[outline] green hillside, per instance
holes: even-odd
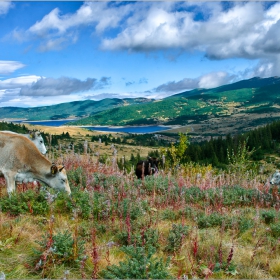
[[[224,85],[216,88],[208,89],[196,89],[189,91],[182,92],[172,96],[169,98],[176,97],[189,97],[194,95],[205,94],[216,93],[221,92],[232,91],[242,89],[247,89],[258,88],[267,86],[280,83],[280,77],[276,77],[264,78],[255,77],[250,79],[240,81],[235,83]]]
[[[32,120],[52,120],[70,118],[78,118],[85,117],[98,112],[109,109],[141,103],[150,102],[150,100],[145,98],[138,98],[116,99],[118,98],[111,99],[107,99],[109,98],[98,101],[89,100],[81,101],[77,101],[65,103],[49,106],[45,106],[32,108],[28,108],[6,107],[0,108],[0,119],[7,118],[14,118]]]
[[[31,120],[35,120],[75,118],[79,119],[67,124],[72,125],[110,125],[114,126],[143,125],[159,124],[170,125],[181,125],[181,131],[176,130],[170,131],[174,133],[192,131],[198,138],[202,135],[205,137],[245,131],[270,122],[280,119],[280,106],[279,102],[280,94],[280,77],[271,77],[269,78],[254,78],[210,89],[202,89],[200,88],[189,91],[176,94],[160,100],[155,100],[142,98],[120,99],[105,99],[98,101],[89,100],[64,103],[56,105],[33,108],[11,108],[13,107],[0,108],[0,119],[7,118],[14,118]]]
[[[247,114],[261,112],[280,112],[280,108],[277,107],[280,96],[280,78],[269,78],[265,79],[255,78],[246,81],[242,81],[237,83],[207,90],[203,89],[197,89],[192,91],[179,94],[160,100],[156,100],[148,103],[131,105],[126,107],[121,107],[103,111],[86,118],[81,119],[72,123],[76,125],[134,125],[157,124],[170,124],[185,125],[191,122],[197,122],[215,117],[224,117],[234,115],[238,113]],[[255,85],[261,85],[261,87],[249,87]]]

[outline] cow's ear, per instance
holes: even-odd
[[[54,164],[52,164],[51,169],[51,174],[54,175],[58,172],[58,167]]]
[[[33,131],[29,131],[29,135],[31,139],[34,139],[35,137],[35,132]]]
[[[59,169],[59,173],[60,172],[63,170],[64,166],[59,166],[58,171]]]

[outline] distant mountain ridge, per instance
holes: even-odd
[[[113,98],[111,99],[107,98],[99,101],[90,100],[80,101],[76,101],[58,104],[49,106],[45,106],[30,108],[8,107],[4,107],[0,108],[0,119],[7,119],[11,118],[15,119],[38,120],[45,120],[47,119],[52,120],[72,118],[82,118],[101,111],[116,108],[122,106],[126,106],[134,104],[139,104],[152,101],[151,99],[143,98],[131,98],[121,99]]]
[[[280,83],[280,77],[275,76],[277,77],[262,78],[258,77],[250,78],[252,79],[243,80],[230,84],[220,86],[215,88],[206,89],[200,88],[189,91],[187,91],[173,95],[167,98],[172,98],[176,96],[179,97],[186,97],[203,93],[220,92],[224,92],[232,90],[236,90],[244,88],[257,88],[265,86],[267,86]]]
[[[106,125],[117,126],[140,125],[179,125],[185,128],[185,132],[190,130],[198,135],[218,135],[236,131],[245,131],[256,126],[280,119],[280,77],[261,78],[255,77],[255,78],[244,80],[234,83],[210,89],[206,89],[200,88],[183,92],[158,100],[142,98],[114,99],[105,99],[98,101],[89,100],[64,103],[56,105],[33,108],[14,108],[12,107],[0,108],[0,119],[7,118],[19,118],[33,120],[75,118],[80,118],[67,125]]]
[[[254,78],[210,89],[195,89],[170,96],[161,100],[156,100],[143,104],[136,104],[125,107],[120,107],[113,109],[100,112],[72,123],[78,125],[140,125],[155,124],[178,125],[186,125],[192,122],[202,121],[215,117],[222,117],[229,116],[236,113],[252,113],[260,110],[268,112],[278,110],[274,105],[279,102],[280,94],[280,77],[273,77],[271,78]]]

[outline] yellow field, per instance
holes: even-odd
[[[46,126],[35,125],[25,124],[26,128],[33,130],[33,129],[37,130],[54,135],[58,135],[68,132],[70,136],[74,138],[74,142],[83,142],[87,140],[90,148],[94,153],[99,152],[100,155],[106,154],[111,157],[113,150],[110,144],[106,146],[105,143],[91,142],[91,136],[97,135],[108,134],[107,132],[93,131],[85,129],[85,128],[69,126],[62,126],[58,127]],[[128,160],[132,154],[136,155],[139,153],[141,157],[146,157],[150,151],[155,150],[157,148],[138,146],[134,146],[122,144],[114,144],[114,145],[118,152],[118,158],[125,156]],[[122,133],[110,133],[116,137],[120,137],[125,134]]]

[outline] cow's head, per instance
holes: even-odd
[[[47,150],[45,146],[43,138],[40,131],[39,131],[31,130],[33,131],[29,131],[29,137],[34,143],[38,149],[42,154],[46,154]]]
[[[155,157],[148,157],[148,161],[149,163],[153,174],[157,172],[158,170],[158,166],[159,160]]]
[[[50,183],[51,187],[58,190],[62,190],[66,191],[69,195],[71,194],[71,190],[69,185],[65,169],[63,165],[57,165],[53,163],[50,169],[51,175]]]
[[[274,174],[272,176],[270,182],[270,184],[275,185],[280,185],[280,174],[279,170],[276,170]]]

